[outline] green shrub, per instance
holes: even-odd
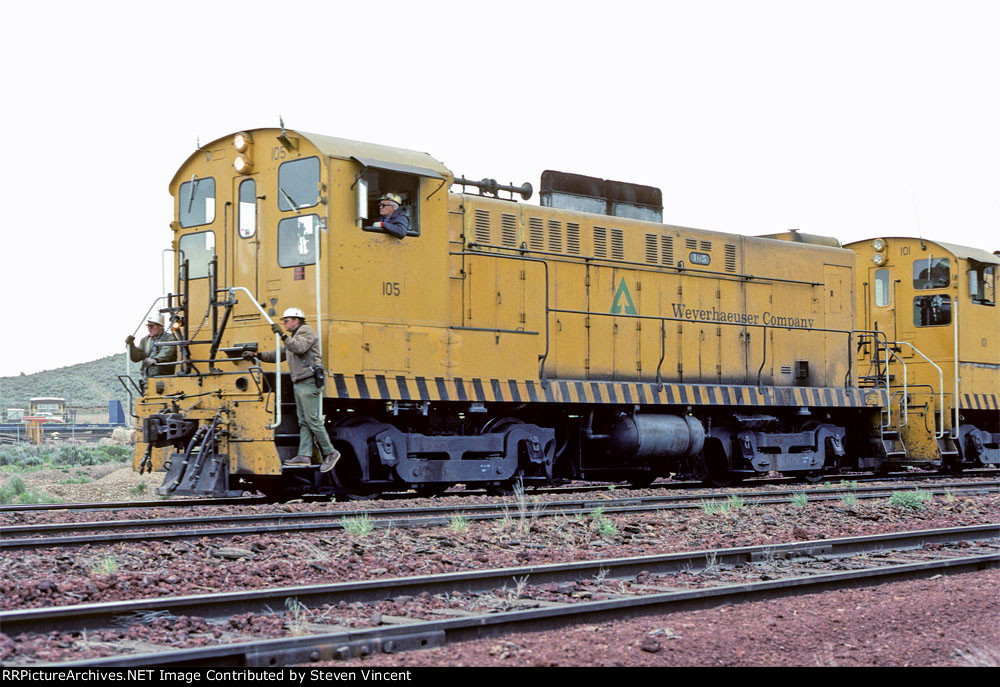
[[[613,536],[617,533],[617,529],[613,522],[604,514],[602,508],[596,508],[592,513],[592,521],[596,527],[599,535],[603,538],[609,538]]]
[[[892,493],[889,501],[891,505],[917,510],[922,510],[928,502],[932,500],[933,496],[928,492],[917,489],[913,491],[897,492]]]
[[[342,517],[341,523],[347,533],[352,536],[361,537],[365,537],[373,531],[374,525],[371,521],[367,513],[357,517]]]

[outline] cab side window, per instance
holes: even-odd
[[[971,300],[977,304],[994,306],[996,302],[996,266],[974,263],[972,269],[968,272],[969,278],[969,288]]]
[[[311,157],[285,162],[279,167],[278,180],[278,206],[281,211],[293,211],[316,206],[319,201],[320,167],[319,158]]]
[[[407,236],[420,236],[419,217],[419,185],[420,179],[415,175],[373,168],[367,168],[362,176],[367,185],[367,220],[362,223],[367,226],[380,220],[379,203],[381,198],[386,194],[394,194],[399,196],[402,202],[399,209],[409,220]]]
[[[915,260],[913,266],[913,289],[918,290],[943,288],[950,286],[950,262],[948,258],[931,258]]]
[[[889,305],[891,300],[891,292],[890,273],[888,269],[880,269],[875,272],[874,291],[875,305],[878,307],[884,307]]]
[[[917,327],[943,326],[951,323],[951,298],[947,295],[939,294],[914,297],[914,322]]]
[[[179,219],[181,227],[186,228],[205,225],[213,223],[215,218],[215,178],[208,177],[200,179],[196,178],[182,184],[178,195],[179,211]]]

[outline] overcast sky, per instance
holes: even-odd
[[[1000,1],[850,1],[522,2],[223,2],[117,3],[93,2],[8,3],[4,9],[2,125],[6,132],[0,284],[7,312],[0,342],[0,376],[37,372],[117,353],[161,290],[161,254],[171,241],[168,181],[197,144],[244,129],[278,125],[279,114],[292,129],[427,151],[459,175],[537,185],[543,169],[554,169],[661,187],[666,223],[755,235],[795,228],[848,241],[877,236],[919,235],[996,251],[1000,244]]]

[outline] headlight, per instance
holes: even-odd
[[[251,136],[245,132],[240,132],[234,136],[233,143],[236,150],[241,153],[246,151],[252,142]]]
[[[885,247],[885,243],[883,239],[875,239],[872,244],[875,251],[881,252]]]
[[[253,162],[247,157],[241,154],[236,156],[233,163],[235,171],[240,174],[249,174],[253,166]]]
[[[876,253],[873,257],[873,261],[876,266],[880,266],[884,264],[886,260],[885,255],[881,253]]]

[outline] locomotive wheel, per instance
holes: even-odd
[[[822,471],[811,471],[801,475],[801,477],[806,483],[814,484],[822,482],[824,478],[824,475]]]
[[[695,461],[696,473],[697,477],[707,485],[714,487],[728,487],[743,480],[731,471],[725,454],[721,449],[713,450],[706,448],[701,461]]]
[[[422,484],[415,487],[414,490],[418,496],[425,497],[441,496],[447,489],[451,485],[447,483],[430,483],[428,484]]]
[[[380,492],[379,487],[363,484],[362,479],[362,473],[359,461],[352,451],[342,451],[342,456],[335,467],[327,475],[326,479],[330,480],[336,490],[336,497],[337,501],[354,500],[369,500],[378,496]],[[365,416],[344,416],[331,423],[331,427],[352,427],[374,422],[373,418]]]
[[[642,488],[648,487],[656,480],[656,475],[651,471],[647,471],[643,472],[638,472],[634,475],[628,478],[628,482],[631,487]]]
[[[498,433],[503,431],[512,426],[525,423],[521,420],[517,418],[508,416],[497,416],[487,421],[479,431],[479,434]]]
[[[509,416],[497,416],[487,421],[479,431],[479,434],[500,433],[515,425],[525,424],[522,420]],[[514,487],[517,477],[521,472],[519,468],[512,478],[501,482],[487,485],[485,488],[488,495],[497,496],[508,496],[514,494]]]
[[[493,496],[509,496],[514,494],[515,479],[509,479],[501,482],[487,485],[485,488],[486,494]]]

